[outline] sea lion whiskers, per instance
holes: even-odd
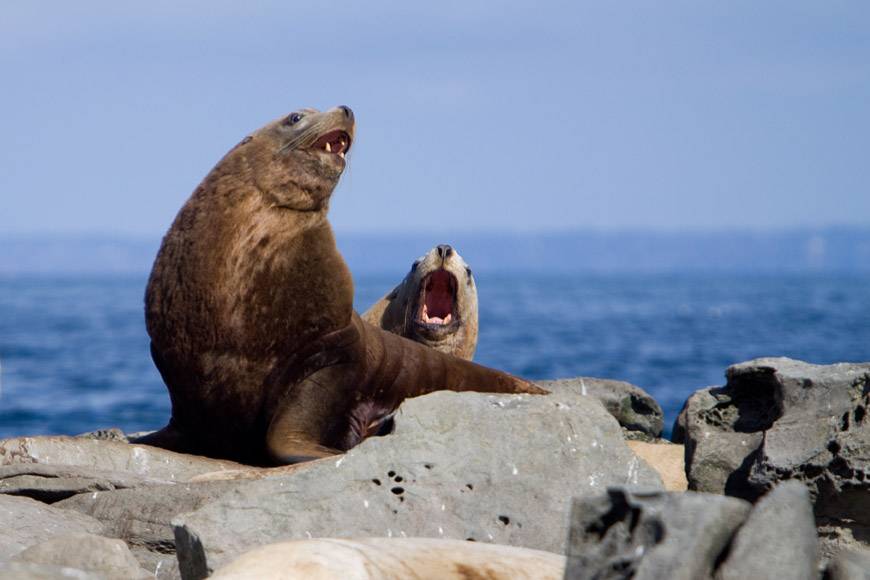
[[[289,116],[285,119],[284,124],[293,125],[298,123],[311,122],[310,126],[304,128],[290,139],[279,149],[278,153],[283,154],[289,151],[300,149],[318,149],[337,154],[343,158],[350,148],[352,138],[346,131],[338,130],[325,130],[332,129],[332,123],[320,116],[315,116],[313,122],[307,120],[313,117],[300,111]],[[313,110],[302,110],[309,112],[318,112]]]

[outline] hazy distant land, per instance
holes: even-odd
[[[438,243],[453,244],[475,271],[578,273],[609,273],[729,271],[738,272],[792,272],[815,271],[870,272],[870,232],[869,228],[834,228],[805,230],[692,232],[582,231],[548,233],[346,234],[336,233],[338,245],[353,273],[395,273],[398,277],[406,272],[413,260]],[[0,236],[0,274],[148,273],[160,243],[160,238],[129,238],[121,236]]]

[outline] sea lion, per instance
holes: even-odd
[[[478,335],[478,301],[476,288],[471,269],[454,248],[448,245],[438,245],[413,263],[411,269],[401,283],[361,315],[364,320],[383,329],[427,345],[440,351],[472,361]]]
[[[545,390],[525,380],[445,354],[365,323],[353,310],[353,280],[338,249],[327,216],[330,197],[340,177],[354,134],[354,114],[345,106],[322,112],[305,108],[270,123],[246,137],[220,160],[184,205],[163,240],[145,291],[145,318],[154,361],[169,390],[172,408],[168,426],[138,441],[178,451],[208,455],[253,464],[287,464],[342,453],[376,432],[405,398],[441,390],[547,394]]]

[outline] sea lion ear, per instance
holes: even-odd
[[[253,138],[253,136],[251,135],[247,135],[240,143],[240,145],[244,145],[250,142]]]

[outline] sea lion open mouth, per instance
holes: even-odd
[[[327,133],[319,138],[310,148],[324,150],[329,153],[336,154],[343,158],[350,147],[351,139],[347,132],[338,130]]]
[[[418,320],[432,327],[443,327],[453,323],[458,323],[458,316],[456,316],[456,292],[457,282],[455,277],[449,272],[443,269],[439,269],[428,275],[421,285],[421,291],[419,299],[420,306]]]

